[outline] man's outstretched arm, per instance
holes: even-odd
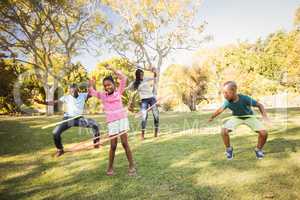
[[[59,103],[62,102],[58,100],[48,101],[42,101],[38,99],[34,99],[35,102],[40,104],[49,105],[54,105]]]

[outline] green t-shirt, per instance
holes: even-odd
[[[257,101],[248,96],[240,94],[239,95],[239,100],[236,102],[231,102],[227,100],[223,103],[222,108],[226,109],[229,108],[232,112],[233,115],[236,116],[252,115],[254,114],[251,108],[253,106],[257,106]]]

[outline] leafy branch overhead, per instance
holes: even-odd
[[[193,50],[198,48],[206,38],[201,35],[207,23],[196,20],[200,6],[200,1],[152,1],[142,0],[138,2],[130,1],[123,1],[121,5],[118,0],[109,0],[105,3],[110,7],[112,12],[115,13],[117,20],[112,28],[107,33],[108,37],[107,41],[118,54],[126,58],[130,58],[134,63],[143,64],[147,67],[160,65],[161,59],[169,55],[172,51],[180,49]]]

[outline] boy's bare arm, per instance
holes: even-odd
[[[264,104],[262,104],[258,102],[256,106],[257,107],[258,107],[261,114],[264,119],[268,119],[267,113],[263,105]]]
[[[213,121],[214,117],[215,118],[223,112],[224,112],[225,109],[221,107],[222,108],[217,109],[209,119],[209,122]]]

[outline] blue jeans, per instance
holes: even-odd
[[[152,98],[143,99],[141,100],[141,104],[142,120],[141,125],[143,132],[146,128],[146,127],[148,115],[147,109],[153,105],[152,110],[152,112],[154,120],[154,124],[155,128],[158,128],[159,126],[159,111],[156,105],[154,105],[156,102],[156,100],[153,96]]]

